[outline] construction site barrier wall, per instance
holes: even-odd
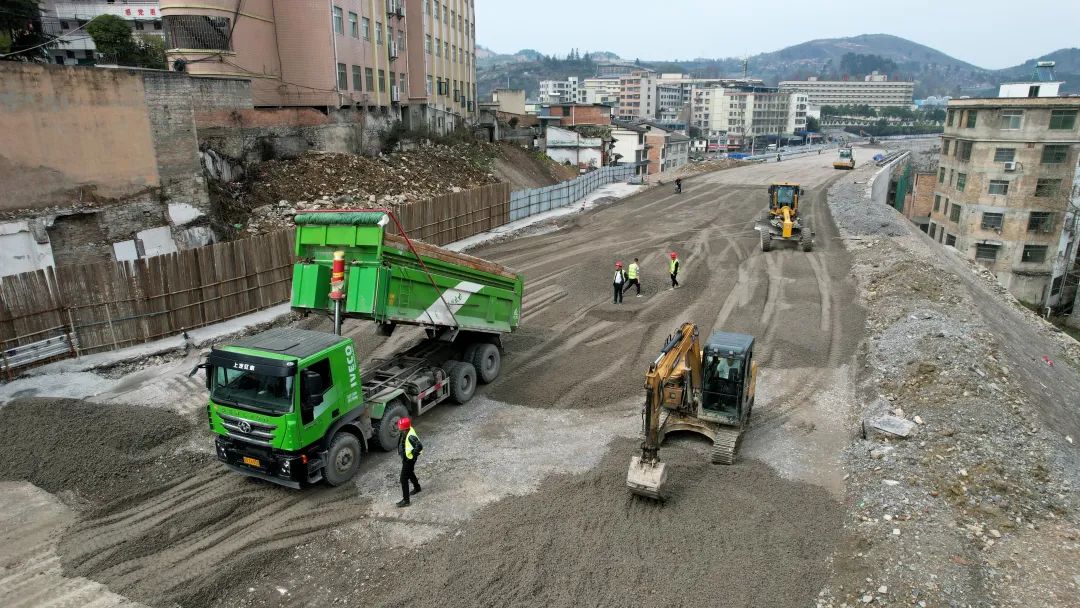
[[[575,179],[544,187],[510,192],[509,207],[509,221],[515,221],[540,213],[563,207],[590,194],[600,187],[611,183],[630,180],[634,174],[634,168],[631,164],[601,168],[582,175]]]

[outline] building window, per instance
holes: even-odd
[[[989,180],[989,186],[988,193],[992,195],[1007,195],[1009,182],[1006,180]]]
[[[437,2],[433,2],[434,6],[434,18],[435,20],[439,20],[440,16],[440,2],[435,1]]]
[[[352,65],[351,67],[353,83],[353,90],[358,91],[362,91],[362,77],[361,66]]]
[[[380,92],[385,92],[386,90],[385,70],[379,68],[378,73],[378,83]]]
[[[430,74],[426,78],[426,95],[430,96],[433,91],[433,78]]]
[[[372,68],[365,68],[365,87],[368,92],[372,92],[375,90],[374,83],[374,73]]]
[[[171,15],[162,17],[165,29],[168,48],[179,49],[212,50],[231,50],[230,27],[230,19],[226,17],[215,17],[195,15]]]
[[[140,21],[135,21],[134,24],[134,29],[137,31],[142,31],[146,28],[145,27],[144,23]]]
[[[1050,212],[1030,212],[1029,221],[1027,229],[1028,232],[1047,233],[1051,231],[1053,224],[1053,214]]]
[[[1049,125],[1049,129],[1056,130],[1071,130],[1075,127],[1077,114],[1077,110],[1052,110]]]
[[[457,15],[456,11],[451,11],[450,21],[450,25],[453,29],[457,29]]]
[[[945,173],[945,168],[943,167],[939,167],[938,182],[939,183],[944,183]]]
[[[956,243],[956,238],[953,234],[948,234],[945,240],[945,244],[948,246],[955,247]]]
[[[337,78],[338,82],[337,84],[339,90],[348,90],[347,73],[346,68],[346,64],[342,63],[337,63]]]
[[[340,7],[334,6],[332,9],[334,31],[339,34],[344,34],[343,16],[343,12]]]
[[[1045,261],[1048,248],[1046,245],[1025,245],[1022,254],[1021,262],[1040,263]]]
[[[370,40],[370,19],[366,17],[361,17],[361,24],[362,36],[364,40]]]
[[[993,261],[997,259],[998,253],[1000,246],[995,244],[981,243],[976,245],[975,259],[982,260]]]
[[[987,230],[995,230],[999,231],[1002,229],[1004,214],[1002,213],[996,213],[984,212],[982,215],[981,228]]]
[[[1015,157],[1015,148],[995,148],[994,162],[1013,162]]]
[[[956,181],[956,190],[960,191],[964,191],[966,184],[966,177],[967,177],[965,173],[958,173]]]
[[[429,34],[425,36],[425,51],[428,55],[432,53],[432,36]]]
[[[950,127],[953,126],[955,110],[950,109],[947,113],[947,118],[946,125]]]
[[[1003,130],[1017,130],[1021,128],[1023,114],[1023,110],[1001,110],[1001,124],[1000,128]]]
[[[444,41],[443,46],[444,56],[447,58],[451,57],[450,56],[449,43],[448,41]]]
[[[380,45],[383,44],[383,29],[382,22],[376,21],[375,25],[376,43]]]
[[[349,25],[350,29],[350,33],[353,38],[359,38],[359,34],[358,15],[353,12],[349,12],[348,15]]]
[[[1045,145],[1043,149],[1041,161],[1044,164],[1058,164],[1066,162],[1069,149],[1069,145]]]
[[[943,147],[942,154],[948,157],[950,148],[951,140],[947,139],[943,141]]]
[[[1064,275],[1053,278],[1051,289],[1051,296],[1056,296],[1061,292],[1064,278]]]
[[[441,47],[442,49],[442,44],[440,39],[436,37],[435,40],[435,53],[436,57],[440,57],[442,56]]]
[[[442,15],[444,24],[445,26],[448,22],[448,6],[444,2],[443,7]]]
[[[959,154],[959,159],[962,161],[969,161],[971,157],[973,143],[969,141],[965,141],[963,142],[959,142],[958,146]]]
[[[1060,179],[1042,178],[1038,178],[1034,195],[1037,197],[1052,197],[1056,195],[1059,189],[1061,181]]]
[[[941,196],[939,195],[935,195],[934,198],[933,210],[934,212],[938,212],[940,208]]]
[[[960,222],[961,206],[956,204],[952,204],[950,211],[950,221],[955,222]]]
[[[937,231],[937,225],[933,223],[930,223],[928,229],[929,230],[925,230],[929,235],[931,239],[935,239]]]
[[[966,125],[967,128],[975,128],[977,120],[977,110],[968,110],[967,114]]]

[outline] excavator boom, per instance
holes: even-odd
[[[694,388],[700,388],[702,352],[697,325],[684,323],[669,338],[646,375],[646,398],[643,410],[643,438],[640,455],[632,458],[627,477],[627,485],[632,493],[659,500],[664,500],[667,478],[666,466],[658,460],[658,451],[660,440],[661,413],[665,409],[684,411],[694,406]]]

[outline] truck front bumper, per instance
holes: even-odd
[[[287,487],[298,489],[305,484],[316,483],[322,479],[322,459],[317,456],[313,457],[303,453],[293,453],[254,445],[220,436],[215,438],[215,451],[218,459],[234,471]]]

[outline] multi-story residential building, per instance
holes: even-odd
[[[475,14],[472,0],[334,0],[319,2],[312,0],[245,0],[241,11],[231,0],[213,0],[191,3],[184,0],[160,0],[170,64],[179,61],[192,76],[250,77],[255,106],[365,107],[401,118],[409,128],[427,127],[442,133],[448,131],[475,117]]]
[[[867,105],[875,108],[890,107],[910,107],[913,103],[914,83],[910,81],[890,81],[887,76],[875,72],[861,80],[825,81],[812,77],[802,81],[783,81],[778,84],[781,91],[800,92],[807,94],[809,103],[813,105]]]
[[[658,85],[680,88],[682,98],[681,100],[684,105],[692,103],[693,91],[696,89],[704,89],[718,86],[729,87],[755,86],[759,87],[764,86],[764,82],[757,78],[698,78],[679,73],[662,73],[657,79]]]
[[[691,145],[691,139],[687,136],[677,132],[673,132],[668,135],[665,147],[662,164],[662,171],[667,171],[675,169],[685,165],[689,162],[689,156]]]
[[[683,95],[682,88],[676,85],[671,85],[662,83],[658,83],[656,87],[656,97],[657,101],[656,118],[662,123],[669,124],[678,122],[684,108]]]
[[[644,69],[640,69],[630,74],[620,77],[620,89],[618,110],[617,114],[620,120],[651,120],[657,116],[657,75],[655,71]]]
[[[164,36],[160,4],[156,0],[45,0],[40,3],[43,29],[49,34],[62,37],[65,44],[49,45],[49,52],[54,63],[62,65],[92,65],[96,63],[109,62],[114,58],[98,56],[92,39],[83,27],[93,18],[105,14],[118,16],[128,21],[136,34]]]
[[[1080,98],[1057,96],[1059,83],[1047,81],[1003,84],[997,98],[952,99],[949,103],[928,230],[929,236],[988,268],[1021,301],[1042,306],[1058,305],[1067,271],[1075,259],[1076,215],[1071,203],[1079,183],[1077,165],[1080,158]]]
[[[584,80],[581,85],[583,103],[590,104],[605,104],[614,107],[618,104],[620,92],[620,80],[617,78],[590,78]]]
[[[737,149],[754,145],[761,138],[776,138],[792,135],[805,129],[808,103],[806,94],[779,91],[774,88],[754,86],[728,87],[717,86],[707,89],[694,89],[691,111],[691,124],[699,129],[709,140],[721,140],[720,148]]]
[[[646,141],[646,136],[648,129],[643,124],[615,124],[611,130],[611,136],[613,140],[612,151],[612,156],[614,163],[634,166],[634,172],[636,176],[645,176],[648,171],[648,154],[649,146]]]
[[[579,80],[577,77],[570,77],[565,80],[542,80],[539,84],[539,98],[541,103],[548,104],[581,103],[584,102],[582,92],[580,91]]]

